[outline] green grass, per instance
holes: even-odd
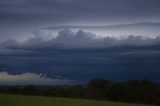
[[[30,96],[16,95],[12,95],[0,94],[0,106],[146,106],[148,105],[132,104],[127,103],[113,102],[102,101],[90,100],[77,99],[63,98],[50,97],[34,96]]]

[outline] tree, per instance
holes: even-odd
[[[112,86],[112,81],[107,80],[99,78],[93,80],[91,80],[88,85],[89,90],[92,98],[99,99],[107,99],[108,97],[108,95],[107,95],[110,89],[111,84]]]

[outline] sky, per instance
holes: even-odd
[[[28,38],[26,37],[28,36],[32,36],[32,31],[41,28],[49,26],[68,25],[106,25],[119,24],[139,22],[159,22],[160,20],[160,1],[158,0],[103,0],[13,0],[0,0],[0,21],[1,25],[0,26],[1,40],[5,38],[13,38],[16,36],[19,40]]]
[[[21,84],[41,84],[45,85],[64,84],[74,84],[85,83],[91,79],[98,77],[119,81],[134,79],[150,79],[156,81],[160,81],[160,38],[160,0],[13,0],[0,0],[0,75],[0,85]]]

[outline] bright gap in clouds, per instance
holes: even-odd
[[[28,73],[14,74],[9,74],[9,73],[5,71],[1,71],[3,72],[0,72],[0,85],[67,85],[65,84],[69,85],[74,83],[72,81],[67,79],[63,79],[55,78],[56,79],[49,78],[42,74],[32,73],[26,72]]]
[[[121,38],[125,37],[125,38],[129,36],[129,35],[140,36],[154,38],[157,36],[160,36],[160,23],[143,22],[138,22],[140,23],[123,24],[112,25],[102,26],[55,26],[44,28],[46,32],[51,31],[55,34],[58,35],[58,32],[65,29],[69,29],[73,32],[75,33],[80,30],[84,30],[83,31],[92,33],[99,37],[110,37]]]

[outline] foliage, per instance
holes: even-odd
[[[133,80],[122,82],[115,82],[99,78],[92,80],[87,84],[89,85],[85,86],[80,85],[70,86],[26,86],[4,87],[0,87],[0,93],[18,94],[29,95],[33,95],[40,96],[38,95],[45,96],[63,97],[76,98],[85,98],[90,99],[107,100],[125,102],[138,103],[149,104],[160,105],[160,84],[152,82],[149,80]]]

